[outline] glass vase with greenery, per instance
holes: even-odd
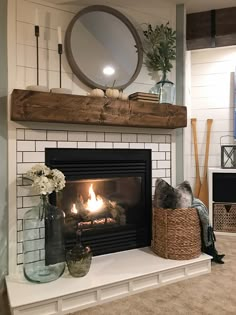
[[[147,24],[147,28],[143,31],[144,37],[144,42],[145,64],[148,70],[152,72],[161,72],[161,79],[150,91],[150,93],[159,94],[160,99],[160,103],[173,103],[174,99],[174,94],[175,88],[173,83],[167,79],[167,73],[170,72],[173,67],[172,61],[176,60],[176,31],[170,27],[168,23],[155,26],[155,29],[151,24]]]

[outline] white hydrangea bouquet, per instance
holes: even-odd
[[[32,180],[33,181],[32,186],[36,193],[40,194],[41,195],[46,195],[50,194],[54,191],[57,192],[61,190],[65,187],[65,177],[63,173],[57,169],[51,169],[45,165],[40,164],[36,164],[26,173],[26,177]]]

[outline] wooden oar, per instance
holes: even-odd
[[[205,154],[204,171],[203,178],[201,188],[199,194],[199,198],[208,208],[209,203],[208,194],[208,183],[207,178],[208,160],[209,154],[210,138],[211,128],[213,121],[213,119],[207,119],[207,130],[206,149]]]
[[[193,133],[194,147],[195,163],[196,173],[196,177],[195,186],[194,195],[197,199],[199,196],[199,195],[201,184],[200,174],[199,167],[198,151],[197,136],[196,122],[197,120],[196,118],[192,118],[191,121],[192,129]]]

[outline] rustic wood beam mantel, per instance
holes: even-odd
[[[173,129],[187,126],[187,108],[183,106],[167,104],[161,104],[128,100],[126,101],[108,98],[97,98],[88,96],[61,94],[41,92],[26,90],[15,89],[12,94],[11,103],[11,119],[15,121],[44,122],[81,124],[104,125],[160,128]]]

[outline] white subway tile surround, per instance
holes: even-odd
[[[22,264],[23,257],[22,250],[22,221],[24,213],[31,207],[38,204],[39,200],[38,196],[33,195],[28,182],[24,183],[22,178],[25,172],[36,163],[44,163],[44,151],[46,147],[75,148],[130,148],[128,149],[144,148],[152,150],[152,193],[154,193],[155,178],[160,177],[164,178],[167,182],[171,182],[171,163],[170,159],[171,153],[171,136],[162,134],[160,135],[147,133],[147,134],[108,132],[74,131],[64,130],[43,130],[19,128],[16,131],[16,140],[17,144],[16,148],[19,158],[17,161],[17,222],[17,265]]]

